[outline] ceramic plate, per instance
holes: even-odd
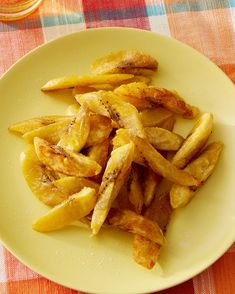
[[[232,83],[219,68],[193,49],[173,39],[150,32],[132,29],[116,28],[106,28],[84,31],[66,36],[48,43],[31,52],[14,65],[0,80],[1,106],[0,126],[1,166],[0,237],[7,248],[24,263],[37,272],[51,280],[77,290],[99,293],[140,293],[161,290],[180,283],[192,277],[210,265],[224,253],[234,241],[235,211],[234,190],[235,164],[235,89]],[[26,147],[20,138],[8,133],[7,127],[18,121],[37,116],[51,114],[63,114],[68,104],[72,102],[71,91],[65,91],[47,94],[40,91],[40,87],[49,79],[62,76],[77,74],[89,74],[92,60],[109,52],[123,49],[138,49],[153,55],[159,62],[160,66],[153,83],[159,86],[177,90],[189,103],[199,106],[202,112],[209,111],[214,114],[215,122],[212,139],[221,140],[225,143],[225,148],[215,172],[188,206],[175,212],[169,225],[167,236],[168,244],[161,252],[158,266],[149,271],[136,264],[132,258],[132,236],[126,233],[103,230],[97,237],[91,238],[88,229],[71,226],[56,232],[44,234],[33,231],[30,226],[36,218],[48,211],[47,207],[38,201],[28,188],[22,175],[20,165],[20,154]],[[178,131],[184,133],[190,124],[178,124]]]

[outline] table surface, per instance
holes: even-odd
[[[230,78],[235,84],[235,0],[199,0],[195,1],[157,0],[82,0],[45,0],[39,9],[25,19],[9,23],[0,22],[0,76],[4,73],[12,64],[25,54],[37,46],[62,35],[90,28],[117,26],[137,28],[148,30],[173,37],[193,47],[217,64]],[[54,283],[42,277],[25,266],[14,257],[0,244],[0,294],[49,294],[60,293],[67,294],[80,292],[69,289]],[[157,293],[216,294],[230,294],[235,293],[235,244],[216,262],[203,272],[187,282],[172,288]]]

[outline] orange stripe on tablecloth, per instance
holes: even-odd
[[[214,280],[216,291],[217,294],[234,294],[235,292],[235,253],[233,252],[227,252],[224,256],[219,259],[216,263],[212,265]]]
[[[218,66],[228,75],[231,80],[235,83],[235,64],[222,64]]]
[[[193,282],[192,279],[191,279],[179,285],[166,290],[160,291],[156,293],[158,294],[194,294]]]
[[[20,281],[8,282],[7,285],[7,294],[82,294],[82,292],[79,292],[62,286],[43,278],[39,278],[39,279],[24,281]]]
[[[78,12],[82,12],[83,10],[82,0],[75,0],[77,1],[71,0],[62,0],[58,1],[45,1],[40,5],[39,9],[41,16],[51,16],[64,15]]]
[[[5,283],[0,283],[0,293],[3,294],[8,294],[7,291],[7,284]]]
[[[235,63],[235,38],[232,20],[230,12],[228,9],[214,9],[216,10],[211,10],[192,12],[187,12],[171,13],[167,14],[170,29],[172,36],[188,44],[201,52],[217,64],[222,64]]]
[[[44,42],[43,34],[41,28],[34,29],[14,31],[5,32],[0,34],[0,76],[14,63],[25,54],[36,47]]]
[[[229,248],[228,252],[233,253],[235,253],[235,243]],[[235,266],[235,265],[234,264],[234,266]]]
[[[5,249],[4,249],[5,269],[7,281],[15,281],[24,280],[35,279],[41,277],[41,276],[31,270],[26,266],[16,259],[10,252]]]

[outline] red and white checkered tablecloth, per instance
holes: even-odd
[[[62,35],[90,28],[113,26],[131,27],[149,30],[173,37],[195,48],[214,62],[235,82],[235,0],[199,0],[195,1],[157,0],[62,0],[45,0],[39,9],[25,19],[8,23],[0,22],[0,75],[4,73],[12,64],[25,54],[37,46]],[[0,294],[63,294],[82,293],[61,286],[50,281],[33,272],[14,257],[0,243]],[[216,263],[194,278],[180,285],[158,293],[177,294],[235,294],[235,243]]]

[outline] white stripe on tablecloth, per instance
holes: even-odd
[[[2,245],[0,243],[0,282],[5,282],[7,281],[5,269],[4,253],[4,249]]]
[[[207,269],[200,274],[193,278],[193,282],[194,290],[195,294],[216,294],[213,272],[212,267],[211,267]]]
[[[170,36],[171,35],[169,26],[168,22],[167,15],[158,15],[156,16],[148,16],[149,20],[151,31],[160,33],[161,34]]]
[[[80,31],[85,29],[86,28],[84,23],[81,23],[77,24],[71,24],[61,25],[49,27],[42,27],[44,38],[45,42],[46,42],[64,35],[71,33]]]
[[[235,8],[230,8],[229,11],[230,11],[232,23],[233,29],[235,32]]]

